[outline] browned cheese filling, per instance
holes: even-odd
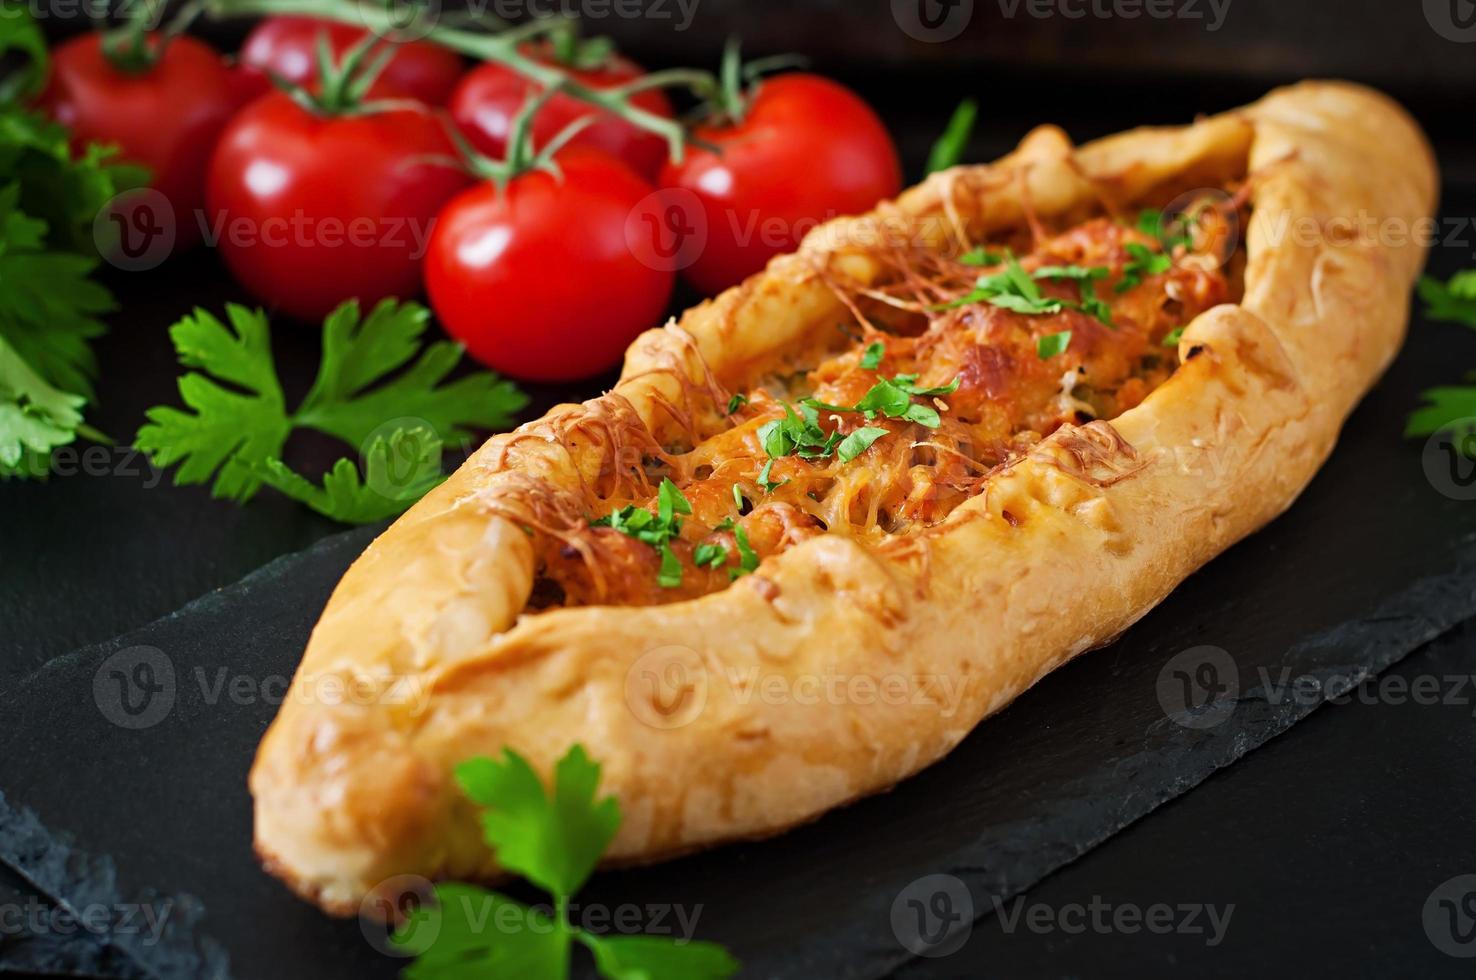
[[[681,452],[663,451],[644,460],[651,493],[605,513],[564,514],[556,533],[534,532],[537,573],[532,608],[598,604],[647,605],[686,600],[723,589],[766,558],[818,534],[843,534],[875,547],[934,525],[981,490],[986,480],[1061,426],[1113,418],[1138,404],[1175,371],[1180,328],[1211,306],[1234,301],[1241,255],[1223,256],[1224,206],[1205,209],[1180,237],[1153,233],[1103,216],[1053,234],[1021,232],[1020,239],[947,254],[916,249],[887,253],[883,278],[865,287],[832,281],[851,316],[837,327],[850,342],[802,375],[773,379],[732,399],[725,429]]]

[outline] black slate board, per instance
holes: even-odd
[[[1012,896],[1292,724],[1320,702],[1476,613],[1476,508],[1440,493],[1425,475],[1420,446],[1400,440],[1400,422],[1420,387],[1449,377],[1451,327],[1417,326],[1410,347],[1354,417],[1334,458],[1288,515],[1197,574],[1117,643],[1060,670],[968,738],[949,759],[897,788],[770,842],[729,847],[659,867],[599,875],[580,900],[587,905],[681,905],[689,916],[700,908],[697,935],[728,944],[758,977],[880,977],[912,958],[903,943],[917,939],[904,919],[893,929],[893,901],[916,879],[943,872],[964,882],[978,916],[990,912],[993,898]],[[359,531],[327,539],[140,631],[53,661],[0,697],[0,773],[0,859],[22,871],[43,892],[77,905],[149,898],[176,910],[162,943],[127,934],[114,942],[146,976],[390,977],[400,964],[379,952],[357,923],[328,921],[259,871],[252,858],[245,771],[274,706],[207,696],[221,669],[258,687],[290,671],[327,592],[373,531]],[[150,728],[120,728],[115,699],[94,684],[108,658],[142,645],[161,651],[176,679],[171,711]],[[1241,679],[1227,719],[1208,729],[1181,725],[1204,714],[1176,712],[1160,671],[1171,658],[1206,645],[1226,650]],[[1257,668],[1316,679],[1310,698],[1269,697]]]
[[[773,841],[727,848],[655,868],[598,875],[581,901],[613,906],[680,903],[689,915],[700,906],[697,935],[729,944],[758,977],[883,976],[907,962],[906,975],[953,975],[971,958],[911,958],[892,925],[892,904],[904,887],[928,874],[951,873],[966,883],[976,915],[990,914],[994,898],[1013,895],[1294,723],[1317,701],[1272,703],[1259,688],[1258,666],[1315,678],[1331,692],[1389,664],[1476,612],[1476,506],[1441,492],[1425,473],[1420,444],[1404,442],[1399,429],[1420,388],[1456,380],[1476,359],[1476,336],[1455,326],[1415,323],[1407,350],[1352,419],[1332,460],[1289,514],[1194,577],[1118,642],[1059,671],[976,732],[948,759],[900,787]],[[128,636],[55,659],[20,682],[0,684],[0,861],[22,871],[37,890],[71,905],[172,899],[171,929],[158,944],[124,934],[108,945],[65,943],[49,936],[0,943],[0,968],[60,967],[88,973],[149,976],[389,977],[400,964],[382,955],[356,923],[328,921],[260,872],[252,861],[245,772],[273,705],[205,701],[193,671],[245,676],[256,686],[289,674],[327,592],[373,531],[336,535]],[[116,726],[101,711],[93,683],[109,656],[143,644],[166,654],[178,680],[172,711],[157,725],[137,731]],[[1161,668],[1175,655],[1207,645],[1224,649],[1237,665],[1240,691],[1228,720],[1210,729],[1185,728],[1168,717],[1160,700]],[[1455,240],[1433,260],[1442,276],[1469,261],[1468,246]],[[1435,453],[1433,474],[1446,491],[1461,494]],[[0,877],[5,896],[25,883]]]

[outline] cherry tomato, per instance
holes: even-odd
[[[122,159],[149,168],[152,186],[167,198],[174,210],[177,248],[193,244],[201,235],[196,213],[204,206],[205,169],[221,132],[241,103],[241,94],[232,72],[214,49],[190,36],[178,36],[168,43],[151,66],[135,74],[119,69],[103,53],[101,35],[89,32],[61,44],[53,53],[51,77],[38,103],[43,110],[70,129],[77,152],[91,142],[117,145]]]
[[[818,76],[796,72],[763,81],[751,98],[743,121],[735,125],[698,126],[692,136],[719,147],[718,152],[691,145],[683,163],[664,165],[658,181],[664,190],[681,189],[701,212],[684,216],[686,232],[703,238],[684,274],[695,287],[710,296],[761,270],[771,256],[793,250],[808,231],[828,218],[864,212],[900,191],[901,173],[895,146],[880,119],[858,96],[839,84]]]
[[[614,367],[636,335],[660,322],[674,285],[674,272],[640,260],[626,244],[626,222],[654,189],[620,161],[598,151],[572,147],[557,157],[562,177],[535,170],[514,178],[501,193],[489,182],[464,191],[447,205],[433,234],[425,265],[426,284],[433,307],[447,331],[465,344],[474,358],[506,374],[530,380],[563,381],[586,378]]]
[[[420,294],[419,263],[441,207],[470,181],[459,169],[427,157],[450,157],[454,151],[443,124],[428,111],[399,110],[335,116],[309,113],[285,94],[274,91],[248,106],[226,127],[210,167],[207,190],[208,216],[220,252],[236,278],[258,298],[296,317],[316,321],[345,299],[356,298],[365,306],[388,296],[407,298]]]
[[[494,159],[503,159],[512,120],[539,87],[501,64],[487,62],[469,71],[448,102],[452,116],[475,148]],[[570,144],[601,150],[621,159],[644,178],[653,180],[668,154],[666,139],[566,94],[556,93],[538,112],[531,131],[536,148],[544,145],[574,120],[598,113],[597,120],[578,134]],[[597,68],[562,67],[572,79],[592,89],[610,89],[643,77],[644,71],[634,63],[614,53]],[[664,93],[655,88],[631,96],[631,104],[661,117],[673,118],[673,110]],[[548,47],[542,44],[524,47],[523,53],[547,65],[556,63]]]
[[[367,29],[343,23],[299,16],[281,16],[266,18],[248,35],[240,51],[239,59],[243,72],[254,78],[253,85],[259,95],[272,87],[267,71],[295,84],[308,87],[318,76],[318,36],[326,31],[334,57],[338,57],[367,35]],[[385,67],[378,80],[399,93],[433,106],[444,106],[462,75],[462,62],[455,53],[429,42],[415,41],[399,45],[395,54]]]

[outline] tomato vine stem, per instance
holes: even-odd
[[[530,22],[495,33],[485,33],[437,24],[426,26],[405,23],[393,10],[346,0],[204,0],[212,17],[267,15],[309,16],[362,27],[389,40],[412,33],[445,48],[481,60],[500,64],[545,89],[557,89],[576,99],[616,115],[640,129],[657,134],[667,142],[671,160],[679,164],[685,156],[686,134],[680,123],[632,105],[626,87],[600,90],[580,83],[559,66],[545,64],[523,54],[518,45],[532,37],[566,28],[556,19]],[[685,84],[708,96],[718,87],[710,74],[685,69],[680,75],[671,76],[671,84]]]

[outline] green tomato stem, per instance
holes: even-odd
[[[522,25],[494,35],[438,25],[426,29],[425,39],[462,54],[504,66],[545,89],[559,88],[567,95],[608,112],[666,140],[673,163],[683,161],[685,149],[685,131],[679,123],[630,104],[627,95],[619,89],[598,90],[577,82],[559,67],[546,65],[526,56],[517,49],[520,41],[558,27],[536,22],[539,26]],[[265,15],[303,15],[364,27],[381,36],[391,36],[404,28],[389,10],[357,5],[350,0],[203,0],[214,17]]]

